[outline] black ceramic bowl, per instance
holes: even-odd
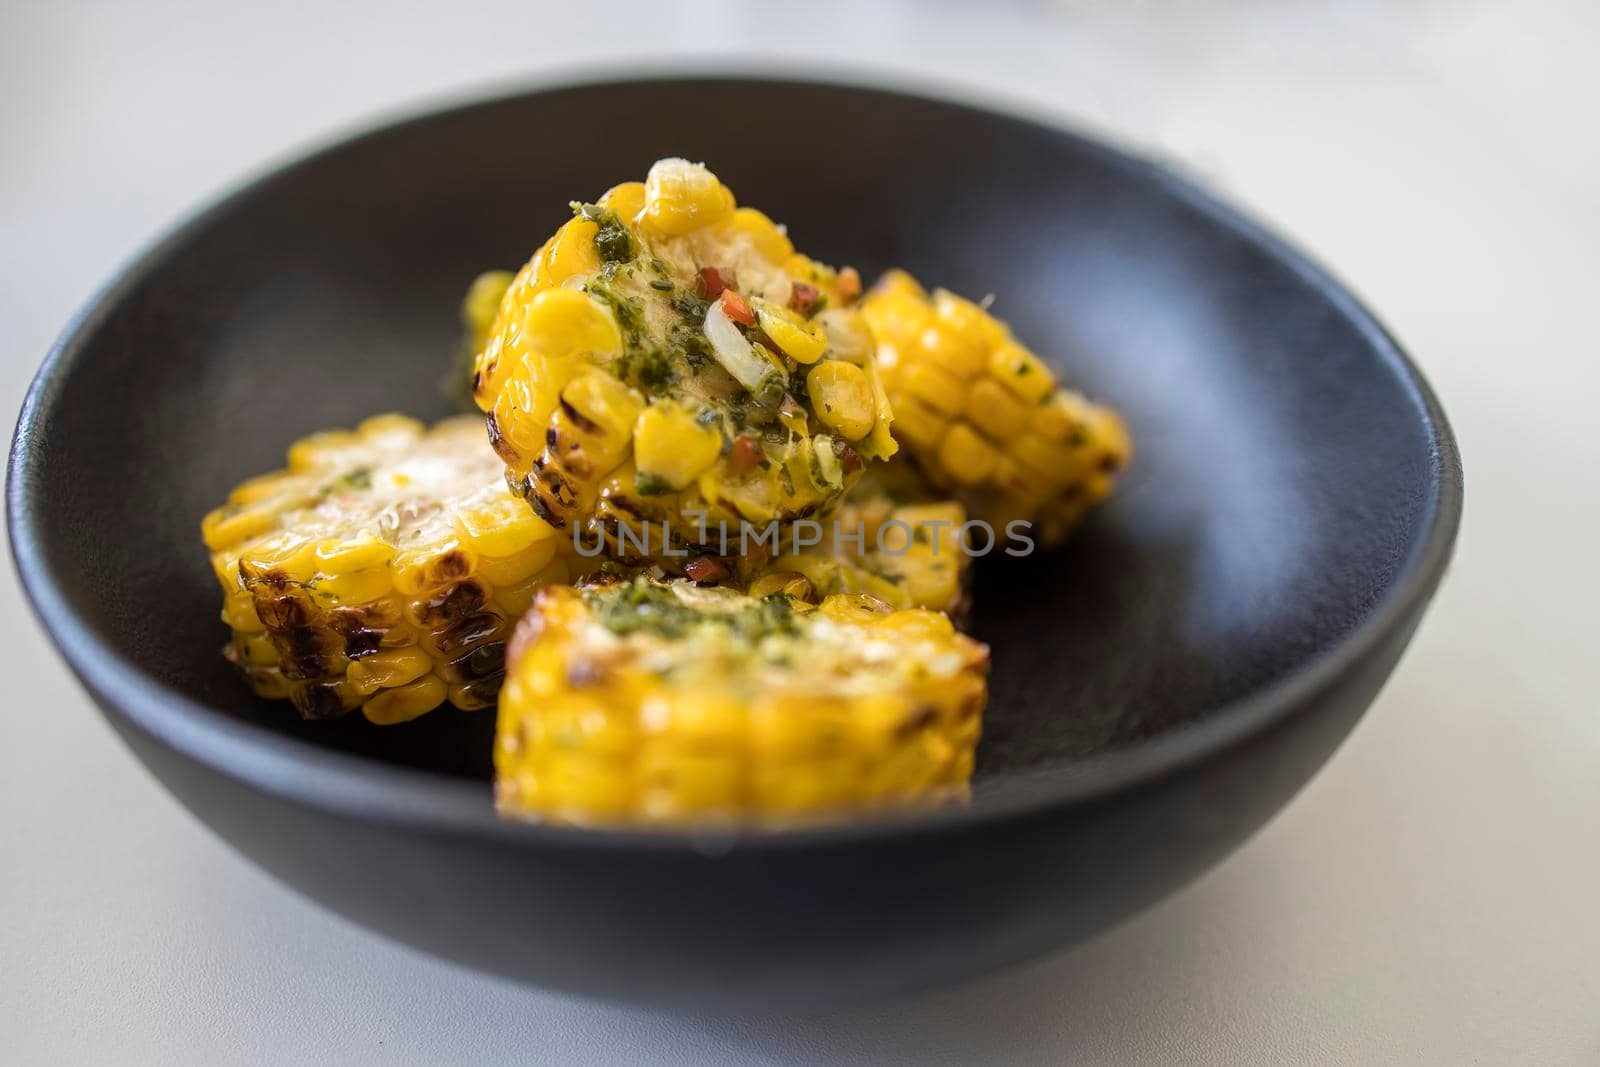
[[[1185,884],[1253,832],[1311,776],[1365,709],[1400,655],[1447,562],[1462,503],[1458,457],[1441,410],[1413,365],[1365,309],[1296,252],[1164,170],[1079,137],[1011,117],[894,92],[784,80],[671,79],[583,85],[446,110],[345,142],[263,178],[185,224],[96,295],[48,357],[24,405],[11,457],[8,505],[16,562],[40,617],[115,729],[183,804],[268,871],[344,915],[436,954],[539,984],[600,995],[727,1008],[813,1006],[957,980],[1082,939]],[[993,647],[993,694],[969,808],[799,832],[720,839],[666,833],[582,832],[497,821],[488,786],[492,715],[440,711],[404,727],[298,722],[289,707],[254,700],[219,656],[218,596],[198,535],[199,518],[240,478],[276,465],[295,436],[393,408],[433,416],[460,293],[477,270],[520,263],[568,209],[669,154],[707,160],[746,201],[778,217],[813,255],[874,273],[895,263],[959,292],[999,294],[998,310],[1080,387],[1126,412],[1138,456],[1118,495],[1060,553],[980,564],[975,632]]]

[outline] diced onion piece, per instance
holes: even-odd
[[[817,460],[818,466],[828,486],[835,488],[843,486],[844,477],[839,458],[835,455],[833,438],[828,435],[819,435],[812,439],[813,452]]]
[[[713,302],[706,313],[703,328],[717,362],[742,386],[753,393],[758,391],[765,380],[775,372],[770,363],[759,356],[737,327],[725,314],[720,302]]]

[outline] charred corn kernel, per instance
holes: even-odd
[[[651,232],[665,236],[678,236],[723,221],[735,213],[734,195],[704,165],[677,158],[658,160],[649,170],[646,180],[642,223]]]
[[[817,418],[849,440],[858,440],[870,432],[876,421],[876,401],[869,378],[861,368],[841,361],[827,361],[812,368],[807,375],[807,389]]]
[[[957,495],[973,517],[999,530],[1015,519],[1035,524],[1045,545],[1059,541],[1087,509],[1111,492],[1115,476],[1131,458],[1131,443],[1125,427],[1115,413],[1061,387],[1046,364],[1012,337],[1008,328],[981,306],[940,289],[929,295],[908,273],[891,270],[863,301],[863,314],[875,332],[880,378],[894,412],[893,433],[920,474],[923,498]]]
[[[787,309],[765,300],[758,299],[751,302],[759,325],[764,333],[774,342],[783,353],[801,364],[814,364],[823,356],[828,344],[827,335],[820,326]]]
[[[514,491],[559,532],[631,566],[731,553],[720,534],[738,537],[742,524],[786,526],[834,507],[869,462],[893,455],[892,408],[873,359],[873,337],[855,302],[860,278],[796,254],[785,230],[756,209],[738,207],[731,192],[705,167],[674,158],[656,163],[645,182],[616,185],[596,204],[573,204],[575,215],[533,257],[507,288],[474,367],[475,397]],[[801,368],[830,396],[835,411],[819,411]]]
[[[984,702],[987,650],[931,611],[896,611],[868,596],[832,596],[815,608],[780,594],[758,599],[730,590],[637,578],[589,588],[554,587],[543,590],[521,627],[500,699],[495,752],[497,805],[504,815],[575,824],[808,823],[866,811],[935,804],[964,798]]]
[[[306,718],[327,718],[360,707],[373,722],[390,723],[412,719],[448,699],[468,709],[492,703],[503,669],[503,642],[541,575],[565,582],[568,569],[555,567],[563,540],[505,487],[502,468],[475,417],[447,420],[430,429],[415,420],[392,415],[369,420],[353,431],[316,434],[293,445],[290,469],[252,479],[202,525],[223,598],[223,619],[234,633],[225,653],[260,696],[291,699]],[[228,510],[247,507],[258,520],[248,525],[229,523]]]
[[[675,491],[683,489],[716,462],[722,450],[722,438],[719,430],[698,421],[693,411],[671,401],[664,401],[646,409],[639,415],[634,429],[635,479],[639,491],[648,495],[667,490]]]

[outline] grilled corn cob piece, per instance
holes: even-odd
[[[510,283],[477,361],[472,388],[511,481],[541,517],[587,546],[603,543],[610,557],[635,565],[670,560],[678,551],[722,545],[721,529],[786,522],[821,512],[841,497],[867,461],[893,454],[889,408],[872,360],[872,338],[855,304],[861,285],[853,270],[836,271],[796,253],[783,228],[755,209],[736,206],[732,192],[703,166],[671,158],[652,165],[647,180],[615,186],[595,204],[573,204],[574,213]]]
[[[928,295],[911,275],[899,270],[887,272],[862,304],[876,339],[878,369],[895,411],[895,437],[935,491],[958,494],[975,517],[990,524],[1002,538],[1010,522],[1034,523],[1044,544],[1056,544],[1090,507],[1111,493],[1116,473],[1131,459],[1131,439],[1117,414],[1062,387],[1047,366],[1013,338],[1007,326],[976,304],[941,289]]]
[[[749,594],[759,597],[781,592],[810,601],[838,593],[870,594],[897,609],[917,608],[946,612],[958,626],[963,625],[970,607],[969,589],[971,556],[964,550],[960,534],[968,515],[959,501],[933,499],[906,501],[891,493],[875,475],[878,470],[900,466],[899,458],[878,466],[855,487],[832,516],[817,521],[817,530],[798,526],[790,539],[748,585]]]
[[[224,652],[260,696],[290,699],[306,719],[334,717],[360,706],[368,719],[383,724],[406,721],[448,701],[466,710],[492,703],[503,675],[504,639],[539,587],[569,580],[575,563],[560,536],[506,489],[500,462],[488,446],[478,417],[455,417],[429,429],[413,419],[389,414],[368,420],[351,432],[335,431],[305,437],[289,448],[287,469],[248,480],[204,520],[202,532],[225,598],[222,618],[234,632]]]
[[[965,797],[986,693],[987,650],[933,611],[896,611],[868,596],[831,596],[815,608],[781,595],[757,599],[726,589],[636,578],[593,589],[555,588],[542,591],[513,639],[506,685],[501,696],[496,740],[497,802],[503,814],[574,824],[718,822],[794,823],[868,810],[931,804]]]

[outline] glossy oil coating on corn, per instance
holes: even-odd
[[[872,340],[858,309],[859,279],[798,255],[783,228],[755,209],[737,206],[732,192],[700,164],[669,158],[653,165],[646,181],[618,185],[593,204],[573,204],[574,214],[509,284],[476,363],[472,389],[512,482],[542,518],[626,563],[670,562],[667,545],[732,555],[715,531],[784,522],[823,512],[841,497],[866,463],[893,454],[889,408],[872,360]]]
[[[965,797],[986,694],[987,650],[933,611],[895,611],[870,596],[832,596],[815,608],[779,595],[758,599],[726,589],[634,579],[594,589],[554,588],[541,592],[512,642],[507,681],[501,697],[495,755],[498,807],[505,814],[573,824],[736,822],[795,823],[866,811],[937,803]]]
[[[978,305],[941,289],[930,295],[905,271],[890,271],[862,303],[876,339],[878,368],[895,413],[894,433],[905,454],[937,492],[958,494],[975,518],[990,523],[1003,537],[1005,525],[1017,519],[1035,524],[1033,536],[1047,545],[1058,542],[1088,508],[1110,494],[1115,476],[1131,458],[1131,439],[1116,413],[1060,386],[1050,368],[1013,338],[1008,328]]]
[[[570,579],[570,558],[559,535],[506,489],[501,463],[486,443],[480,418],[465,415],[428,428],[415,420],[392,414],[367,420],[354,430],[315,434],[292,445],[286,469],[248,480],[203,521],[203,532],[224,597],[223,619],[234,632],[225,652],[260,696],[290,699],[306,718],[328,718],[359,707],[377,723],[405,722],[447,701],[467,710],[493,703],[503,674],[504,639],[539,587]]]

